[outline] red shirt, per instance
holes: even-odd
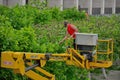
[[[72,28],[72,24],[67,24],[67,31],[70,35],[73,35],[74,40],[76,36],[75,36],[75,34],[74,34],[76,31],[74,28]],[[74,35],[73,34],[74,34]]]

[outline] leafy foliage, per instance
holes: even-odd
[[[69,9],[63,10],[62,14],[64,19],[68,19],[77,20],[84,19],[85,17],[85,12],[80,11],[82,12],[78,11],[76,8],[73,8]]]
[[[4,15],[9,9],[8,7],[1,5],[0,4],[0,8],[1,12],[0,10],[0,15]]]
[[[58,45],[58,42],[63,36],[58,32],[63,33],[61,32],[62,28],[61,23],[58,23],[58,25],[52,25],[50,24],[54,24],[55,21],[51,21],[54,20],[60,20],[64,19],[62,15],[61,17],[62,12],[57,8],[51,8],[33,7],[29,5],[24,6],[20,6],[18,5],[12,8],[9,8],[1,6],[0,9],[1,7],[2,12],[0,12],[0,47],[0,51],[16,51],[33,52],[41,52],[45,53],[47,52],[60,53],[65,51],[65,46],[61,45]],[[13,78],[26,80],[27,78],[18,75],[14,75],[12,71],[10,70],[4,69],[2,69],[0,70],[1,74],[0,78],[3,79],[8,79],[12,80],[15,79]],[[57,74],[57,79],[57,80],[64,79],[65,79],[65,75],[67,72],[67,71],[65,72],[64,70],[60,72],[60,75],[58,75],[59,74],[59,70],[52,73]],[[55,63],[57,67],[57,65],[58,65],[62,67],[62,65],[65,66],[64,68],[67,69],[67,66],[64,65],[66,64],[60,63]],[[57,33],[56,31],[59,27],[60,29]],[[72,72],[70,73],[75,72],[73,71],[77,69],[72,69]],[[54,64],[51,64],[51,66],[54,66]],[[67,75],[66,78],[69,77],[69,75]],[[50,23],[50,21],[54,22],[52,23]],[[10,76],[14,76],[13,77],[9,77],[10,74]],[[50,68],[50,66],[46,67],[49,68]],[[37,5],[38,4],[34,5],[37,6]],[[2,76],[5,75],[7,76]],[[73,79],[75,78],[74,76]],[[7,75],[5,74],[9,74]]]
[[[13,72],[11,70],[7,69],[0,69],[0,75],[1,73],[0,78],[2,80],[8,80],[6,79],[13,80],[15,78]],[[10,74],[11,74],[11,75],[10,76]]]
[[[11,8],[0,6],[0,11],[1,9],[0,16],[0,51],[10,50],[13,51],[20,51],[46,53],[48,52],[57,53],[65,52],[66,47],[65,43],[58,45],[58,42],[63,38],[65,33],[65,29],[63,27],[63,20],[64,20],[68,19],[71,23],[75,24],[79,29],[79,32],[84,32],[95,33],[99,34],[99,37],[104,39],[105,38],[113,38],[115,42],[115,49],[114,47],[115,53],[115,59],[120,58],[119,50],[120,48],[120,44],[119,46],[120,40],[120,36],[119,38],[120,32],[120,26],[119,28],[120,22],[120,16],[115,16],[115,15],[107,17],[108,16],[104,16],[90,17],[90,20],[88,21],[84,20],[85,16],[84,12],[80,12],[75,9],[76,8],[71,9],[67,9],[63,11],[61,11],[57,8],[44,8],[45,4],[43,6],[39,6],[42,4],[33,3],[36,5],[34,6],[27,5],[25,6],[20,6],[18,5],[12,8]],[[53,63],[55,62],[48,62],[46,66],[44,68],[48,71],[56,75],[56,80],[87,80],[86,74],[87,76],[87,70],[83,69],[79,69],[73,66],[67,66],[65,63],[61,62]],[[28,79],[18,75],[14,75],[11,70],[4,69],[0,69],[0,74],[1,72],[0,79],[8,79],[13,80],[13,78],[20,79],[24,79],[22,80]]]
[[[81,69],[77,67],[73,66],[69,66],[67,65],[63,62],[57,62],[59,63],[53,62],[47,62],[47,65],[45,66],[45,70],[49,71],[51,73],[55,74],[55,76],[57,76],[56,80],[62,80],[60,79],[65,80],[89,80],[85,77],[87,77],[87,70],[85,69]],[[53,66],[54,65],[56,66]]]
[[[22,28],[26,26],[31,26],[33,23],[34,22],[36,9],[31,7],[25,6],[20,6],[19,5],[15,6],[15,7],[8,10],[6,14],[3,14],[8,17],[10,22],[11,22],[11,26],[13,26],[13,28],[18,29]]]
[[[29,27],[25,28],[27,27],[20,29],[22,30],[15,30],[14,28],[10,27],[0,27],[0,42],[1,40],[0,46],[1,44],[0,50],[3,51],[7,50],[10,51],[8,50],[17,51],[33,51],[32,45],[33,46],[37,45],[36,44],[36,41],[35,34],[32,28],[31,27],[27,28]]]

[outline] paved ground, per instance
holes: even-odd
[[[115,80],[120,80],[120,71],[112,70],[108,72],[107,75],[108,79],[107,80]],[[104,78],[103,74],[98,74],[100,75],[96,74],[98,75],[94,74],[92,74],[92,79],[90,80],[106,80],[105,78]]]
[[[116,80],[120,80],[120,70],[109,70],[111,71],[107,71],[107,75],[108,79],[106,80]],[[105,79],[103,74],[102,73],[100,74],[91,73],[91,75],[92,79],[90,80],[105,80],[107,79]],[[119,67],[120,69],[120,60],[116,60],[113,65]],[[115,66],[115,68],[116,68],[116,67]],[[102,71],[101,70],[101,72],[102,72]]]
[[[109,72],[108,76],[109,80],[120,80],[120,71],[115,71],[113,70]]]

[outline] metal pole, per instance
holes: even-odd
[[[25,69],[25,72],[30,70],[38,66],[40,64],[35,64]]]

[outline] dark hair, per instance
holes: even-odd
[[[68,21],[64,21],[64,26],[67,27]]]

